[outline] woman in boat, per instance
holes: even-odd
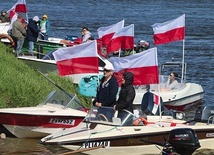
[[[122,123],[123,121],[126,117],[128,113],[129,112],[123,111],[126,110],[132,113],[133,113],[133,103],[135,96],[135,90],[132,84],[133,84],[133,80],[134,78],[132,73],[130,72],[126,72],[123,74],[121,90],[120,89],[119,98],[117,101],[115,106],[114,107],[115,110],[118,110],[118,117],[121,118]],[[127,118],[123,125],[132,125],[133,119],[132,114],[131,117]]]
[[[169,76],[166,84],[166,88],[168,88],[172,90],[180,89],[179,88],[179,84],[177,80],[176,79],[178,76],[178,74],[174,72],[172,72]]]

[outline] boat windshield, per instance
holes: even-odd
[[[133,126],[133,122],[137,117],[132,113],[126,110],[120,110],[115,112],[113,117],[107,117],[106,114],[110,111],[114,112],[113,107],[103,107],[99,108],[94,106],[92,106],[88,114],[85,119],[86,122],[101,124],[104,124],[116,126]]]
[[[65,109],[68,108],[76,109],[80,109],[84,108],[83,106],[76,95],[77,94],[70,94],[66,92],[59,90],[54,90],[56,91],[52,91],[46,98],[42,103],[43,104],[51,104]]]
[[[149,88],[151,91],[155,91],[158,90],[159,87],[161,91],[163,91],[169,89],[167,88],[167,84],[168,76],[163,75],[159,75],[159,84],[151,84],[150,83]],[[178,89],[175,90],[180,90],[184,88],[185,86],[185,81],[183,81],[179,78],[175,79],[178,81]],[[135,89],[148,89],[148,85],[141,85],[139,86],[135,86]]]

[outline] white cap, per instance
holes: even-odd
[[[107,63],[104,67],[104,69],[109,70],[115,71],[114,70],[114,68],[112,64],[111,63]]]
[[[34,21],[38,22],[39,21],[39,17],[38,16],[34,16],[33,18],[33,22]]]

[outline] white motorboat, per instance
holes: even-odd
[[[163,101],[165,107],[169,109],[184,110],[188,108],[193,104],[199,102],[203,99],[204,91],[201,85],[195,83],[187,82],[186,79],[186,63],[183,74],[183,79],[179,78],[177,79],[179,83],[179,88],[177,89],[171,90],[167,88],[166,87],[166,83],[170,72],[174,71],[178,71],[179,73],[179,70],[182,66],[182,62],[176,62],[172,61],[174,62],[167,62],[161,65],[160,70],[161,70],[159,78],[160,83],[158,84],[151,84],[150,87],[150,92],[151,92],[157,95],[160,95]],[[143,93],[144,95],[147,91],[147,87],[145,86],[137,86],[135,90],[136,90],[136,96],[134,101],[134,105],[137,109],[141,105]],[[179,74],[182,75],[182,73]]]
[[[0,109],[0,123],[11,133],[15,136],[19,138],[40,138],[57,131],[60,129],[71,128],[76,127],[84,119],[87,114],[86,109],[80,103],[76,95],[72,95],[59,90],[50,93],[47,97],[42,103],[35,107],[8,108]]]
[[[176,111],[169,111],[173,115],[152,116],[134,115],[127,111],[126,112],[127,115],[122,118],[114,117],[110,123],[103,114],[98,114],[96,110],[91,110],[89,116],[86,117],[85,122],[85,127],[81,126],[76,127],[71,129],[67,129],[49,135],[41,139],[41,143],[45,145],[57,145],[65,147],[77,152],[83,152],[87,154],[99,154],[95,151],[102,148],[103,154],[108,154],[114,150],[114,152],[129,152],[136,153],[137,150],[139,154],[144,154],[146,147],[141,147],[145,145],[162,143],[166,139],[176,151],[177,153],[181,153],[183,150],[187,155],[190,150],[191,153],[200,147],[198,140],[214,140],[214,118],[213,114],[214,106],[210,107],[200,106],[196,111],[194,120],[186,121],[182,119],[183,113]],[[133,120],[133,124],[126,125],[129,120]],[[190,135],[191,131],[194,136]],[[95,149],[92,151],[88,150]]]

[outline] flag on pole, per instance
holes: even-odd
[[[12,8],[7,11],[7,13],[11,13],[9,12],[13,10],[16,12],[27,13],[26,1],[24,0],[18,0]]]
[[[115,69],[115,72],[132,72],[134,76],[134,80],[133,85],[139,85],[154,84],[158,84],[159,82],[158,64],[157,57],[157,48],[155,47],[142,52],[124,57],[112,57],[111,56],[110,61],[113,65]]]
[[[183,14],[183,15],[175,19],[162,23],[157,23],[152,25],[152,26],[154,33],[153,37],[155,46],[156,45],[159,44],[164,44],[175,41],[182,40],[185,38],[185,14]]]
[[[153,95],[153,101],[154,105],[152,111],[153,114],[156,114],[158,111],[159,106],[160,102],[160,98],[161,99],[158,95],[154,94]]]
[[[97,48],[97,44],[96,40],[88,42],[75,46],[63,48],[60,48],[53,53],[53,55],[56,61],[60,77],[61,76],[63,76],[72,74],[91,73],[97,73],[99,72],[98,67],[98,59]]]
[[[26,18],[27,16],[27,12],[26,1],[24,0],[18,0],[12,8],[7,11],[7,13],[8,13],[11,20],[9,30],[13,29],[12,28],[12,26],[13,22],[17,20],[18,12],[25,13],[26,13]]]
[[[107,53],[108,53],[119,50],[120,49],[133,49],[134,47],[134,24],[132,24],[130,25],[120,29],[120,31],[116,32],[115,33],[109,43],[107,47]]]
[[[11,30],[12,28],[12,26],[13,22],[17,20],[18,14],[14,11],[16,10],[11,10],[9,14],[10,20],[10,26],[8,30]]]
[[[120,29],[124,27],[124,20],[121,21],[116,23],[112,25],[106,27],[102,27],[97,30],[98,32],[99,41],[100,39],[104,45],[108,45],[111,39],[115,33],[116,32],[120,31]]]

